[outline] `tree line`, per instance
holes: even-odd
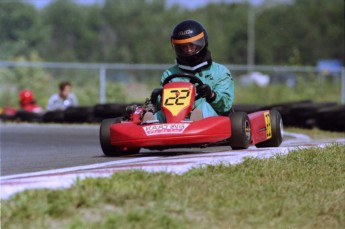
[[[175,24],[184,19],[194,19],[200,21],[207,29],[209,36],[209,45],[215,60],[219,62],[233,64],[246,64],[247,58],[247,31],[248,13],[251,7],[248,2],[222,3],[212,3],[200,8],[192,9],[185,9],[175,5],[167,8],[165,0],[106,0],[103,5],[80,5],[70,0],[55,0],[40,10],[28,3],[18,0],[0,2],[0,60],[12,60],[20,56],[29,56],[36,52],[44,61],[81,62],[136,63],[173,63],[174,55],[170,43],[170,34]],[[302,65],[315,65],[318,59],[340,59],[344,64],[344,0],[297,0],[282,4],[268,4],[273,1],[255,7],[255,64]]]

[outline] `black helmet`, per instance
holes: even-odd
[[[204,59],[207,52],[208,40],[208,36],[206,31],[202,25],[198,22],[193,20],[186,20],[177,24],[173,30],[171,37],[171,43],[176,54],[178,62],[183,62],[191,66],[198,64]]]

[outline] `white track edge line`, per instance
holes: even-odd
[[[119,165],[129,163],[133,163],[147,161],[151,161],[149,160],[160,158],[158,157],[146,157],[144,158],[136,158],[130,159],[120,160],[109,162],[92,164],[88,165],[76,166],[64,168],[55,169],[39,171],[35,172],[23,173],[5,176],[1,176],[0,181],[17,178],[24,178],[29,176],[44,175],[52,174],[56,173],[71,172],[79,170],[93,169],[101,167],[115,165]]]
[[[43,175],[58,173],[69,172],[74,172],[72,171],[91,169],[107,166],[124,164],[125,163],[133,163],[147,161],[160,158],[161,157],[147,157],[143,158],[137,158],[108,162],[92,164],[88,165],[76,166],[64,168],[55,169],[39,171],[35,172],[23,173],[5,176],[0,176],[0,181],[17,178],[22,178],[30,176]],[[297,139],[311,140],[312,139],[308,136],[303,134],[287,132],[284,132],[284,135],[296,138]],[[34,125],[32,124],[27,124],[30,125]]]

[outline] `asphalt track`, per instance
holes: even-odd
[[[161,151],[155,151],[141,150],[140,155],[130,155],[125,157],[111,158],[104,156],[99,145],[98,134],[99,127],[96,125],[79,125],[39,124],[2,124],[0,126],[1,173],[1,176],[11,175],[39,171],[62,168],[84,165],[128,159],[132,158],[149,156],[162,157],[172,157],[183,154],[196,154],[229,151],[230,147],[226,146],[212,147],[200,149],[177,149],[160,152]]]
[[[227,146],[198,149],[182,149],[159,152],[143,150],[137,155],[119,158],[108,158],[103,156],[98,141],[98,125],[82,125],[4,124],[0,124],[0,142],[1,156],[0,199],[6,199],[17,193],[25,190],[46,188],[50,189],[69,188],[78,180],[93,177],[108,177],[117,172],[128,170],[142,170],[148,172],[169,172],[177,174],[182,174],[194,168],[223,163],[232,165],[240,163],[247,157],[262,158],[268,158],[278,154],[286,154],[299,148],[324,147],[333,143],[345,144],[345,138],[335,139],[326,139],[314,141],[306,135],[295,133],[285,133],[283,142],[280,147],[266,148],[258,148],[252,146],[245,150],[232,150]]]

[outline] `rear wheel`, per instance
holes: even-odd
[[[247,149],[249,146],[251,142],[251,131],[250,122],[248,116],[245,112],[234,112],[229,114],[229,116],[231,123],[231,136],[229,140],[229,143],[233,150],[234,149]]]
[[[100,142],[102,150],[105,156],[111,156],[113,157],[139,153],[140,149],[140,148],[125,150],[118,146],[113,146],[111,143],[110,128],[112,124],[121,123],[122,119],[122,117],[117,117],[119,118],[105,119],[103,120],[100,127]]]
[[[271,110],[270,113],[270,119],[272,131],[272,138],[264,142],[263,142],[256,144],[256,147],[260,148],[265,147],[276,147],[280,146],[283,140],[283,123],[282,118],[279,112],[275,110]]]

